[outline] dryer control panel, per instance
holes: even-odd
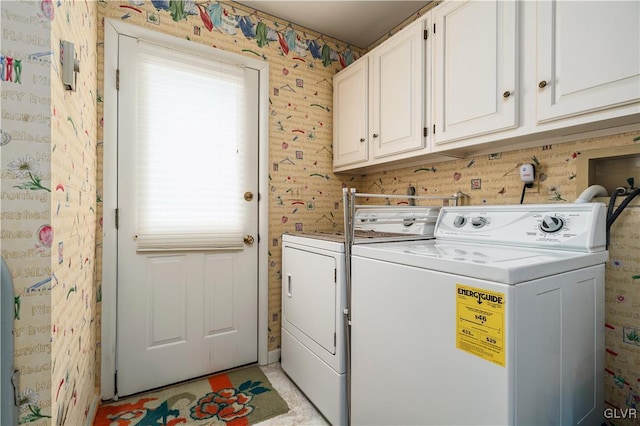
[[[436,224],[435,235],[437,240],[509,245],[527,247],[587,252],[602,251],[605,247],[606,207],[601,203],[586,203],[582,204],[550,204],[528,205],[442,207]]]

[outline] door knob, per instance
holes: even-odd
[[[378,136],[380,135],[376,134],[371,135],[374,137],[372,138],[378,138]]]
[[[503,96],[505,99],[510,97],[511,96],[511,92],[509,91],[505,91],[503,94]]]
[[[254,196],[254,194],[252,192],[248,191],[244,193],[244,199],[247,201],[252,201]]]
[[[540,81],[538,85],[540,87],[538,88],[542,88],[546,87],[547,83],[548,84],[547,82],[543,80],[544,81]]]
[[[254,241],[255,241],[253,236],[249,234],[247,235],[245,235],[243,241],[244,239],[244,243],[249,246],[253,245]]]

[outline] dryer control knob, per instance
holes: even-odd
[[[546,233],[554,233],[560,231],[564,226],[564,221],[562,218],[555,216],[550,216],[546,215],[548,216],[544,216],[540,224],[540,230]]]
[[[484,226],[487,222],[487,220],[486,218],[481,216],[477,216],[477,217],[472,218],[471,223],[474,228],[480,228]]]
[[[456,216],[453,222],[454,227],[459,228],[465,225],[466,223],[466,218],[463,216]]]

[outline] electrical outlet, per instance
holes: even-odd
[[[540,192],[540,187],[539,176],[537,172],[535,178],[534,182],[530,183],[530,187],[525,188],[525,194],[534,193],[539,194]]]

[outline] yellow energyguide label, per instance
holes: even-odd
[[[504,334],[505,300],[504,293],[494,292],[483,289],[457,284],[456,289],[456,318],[457,322],[456,347],[467,352],[504,367],[505,363],[505,338]]]

